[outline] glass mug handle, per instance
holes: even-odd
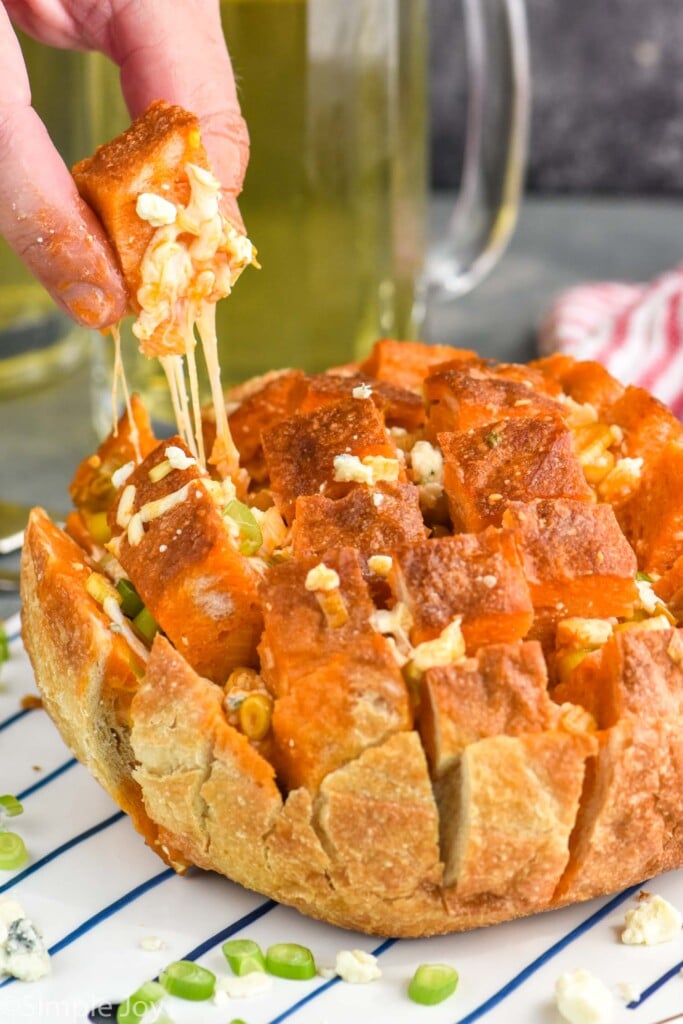
[[[470,291],[488,274],[506,247],[516,224],[525,171],[530,105],[530,77],[527,30],[524,0],[464,0],[469,90],[466,131],[461,185],[446,238],[433,248],[427,260],[421,289],[422,321],[428,317],[430,303],[460,296]]]

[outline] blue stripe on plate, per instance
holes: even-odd
[[[87,919],[48,949],[48,953],[52,956],[68,946],[98,925],[149,891],[176,875],[172,869],[168,868],[134,888]],[[10,977],[0,982],[0,989],[14,982],[16,978]]]
[[[176,877],[176,873],[172,868],[167,868],[153,876],[93,915],[75,929],[52,946],[48,951],[52,956],[72,943],[96,926],[110,917],[149,891],[171,878]]]
[[[16,795],[17,799],[22,801],[34,793],[50,783],[72,768],[78,763],[74,757],[70,759]]]
[[[672,978],[680,974],[683,967],[683,961],[680,961],[668,970],[647,987],[641,994],[638,999],[627,1004],[627,1009],[636,1009],[641,1005],[667,982]]]
[[[58,857],[95,835],[111,826],[126,815],[120,811],[73,837],[61,845],[35,861],[22,871],[17,874],[9,881],[0,886],[0,895],[6,891],[36,872]]]
[[[18,711],[7,718],[0,722],[0,732],[11,726],[29,714],[35,709],[27,708]]]
[[[269,1024],[277,1024],[288,1019],[296,1011],[336,985],[340,983],[341,979],[338,976],[330,979],[309,993],[270,1021]],[[372,954],[379,957],[399,940],[395,939],[388,939],[372,950]]]
[[[501,1003],[506,997],[520,986],[537,971],[566,947],[584,934],[613,910],[641,888],[643,882],[625,890],[614,897],[593,914],[551,946],[518,973],[483,1003],[457,1022],[457,1024],[472,1024]]]
[[[218,944],[228,939],[234,934],[267,914],[279,905],[274,901],[268,900],[233,923],[205,940],[185,955],[183,959],[194,961]]]

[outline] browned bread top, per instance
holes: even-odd
[[[681,737],[683,733],[682,529],[677,471],[683,431],[660,405],[580,364],[538,363],[533,372],[460,353],[461,370],[439,371],[434,349],[383,340],[357,378],[352,367],[321,377],[290,370],[244,386],[232,396],[240,404],[231,412],[244,462],[253,472],[240,496],[197,464],[178,437],[160,443],[114,483],[110,473],[128,451],[125,418],[118,445],[109,440],[77,474],[78,509],[67,538],[35,512],[24,557],[25,638],[47,706],[74,751],[133,816],[150,843],[177,866],[195,862],[333,923],[382,934],[420,935],[491,924],[601,894],[683,864]],[[107,608],[85,584],[90,573],[129,576],[163,631],[133,671],[127,671],[125,636],[111,629]],[[93,538],[93,514],[107,510],[111,538]],[[469,418],[435,434],[428,426],[459,410]],[[422,380],[424,417],[411,414]],[[497,399],[529,393],[530,403],[521,406]]]

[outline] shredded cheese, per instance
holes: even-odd
[[[308,572],[306,577],[305,584],[306,590],[314,592],[328,592],[339,589],[340,584],[340,579],[338,573],[323,563],[320,563]]]

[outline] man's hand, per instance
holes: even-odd
[[[186,107],[200,117],[204,144],[227,197],[227,214],[235,224],[242,225],[236,199],[241,189],[249,153],[247,130],[240,113],[231,65],[221,30],[218,0],[183,0],[163,5],[153,0],[2,0],[0,14],[0,232],[68,314],[87,326],[103,328],[123,316],[128,299],[112,250],[94,214],[79,197],[71,177],[30,104],[30,88],[19,45],[9,19],[39,41],[56,47],[100,50],[120,66],[123,93],[133,118],[158,98]]]

